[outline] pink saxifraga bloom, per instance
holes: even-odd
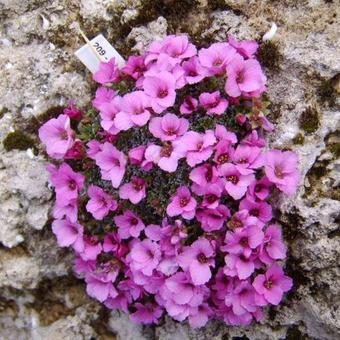
[[[149,99],[143,91],[136,91],[127,94],[123,97],[120,103],[120,112],[117,113],[114,119],[114,124],[117,129],[125,131],[129,129],[134,126],[142,127],[146,124],[150,118],[151,114],[148,109],[149,105]]]
[[[156,113],[161,113],[167,108],[173,105],[175,101],[176,96],[175,87],[175,79],[173,75],[168,72],[164,71],[154,75],[150,76],[146,76],[143,82],[143,88],[146,95],[150,97],[150,102],[153,109]]]
[[[144,223],[142,221],[136,214],[129,210],[127,210],[121,215],[115,216],[114,219],[115,224],[118,226],[118,232],[119,236],[123,239],[129,239],[127,238],[132,237],[136,238],[139,237],[140,233],[145,227]]]
[[[119,70],[115,61],[115,57],[109,60],[111,61],[105,62],[101,62],[99,66],[99,70],[93,75],[93,80],[101,84],[105,84],[109,83],[116,82],[119,80]]]
[[[183,270],[188,270],[190,274],[192,281],[195,285],[199,285],[207,283],[210,279],[212,274],[210,268],[215,266],[214,258],[215,252],[210,242],[204,238],[199,239],[189,246],[185,248],[183,252],[179,255],[178,260],[180,265]]]
[[[122,185],[119,190],[119,194],[120,198],[124,199],[128,199],[131,203],[136,204],[146,197],[146,185],[144,180],[135,176],[133,176],[130,182]]]
[[[184,99],[184,100],[180,106],[180,113],[184,115],[189,115],[195,111],[197,111],[196,110],[198,106],[198,100],[194,98],[191,96],[186,96]]]
[[[125,173],[125,169],[127,161],[126,157],[124,154],[111,144],[106,142],[101,146],[101,151],[96,154],[95,157],[96,164],[100,167],[102,178],[106,180],[111,180],[112,186],[117,189],[120,185]]]
[[[130,56],[127,61],[125,65],[122,69],[122,72],[129,75],[134,79],[136,80],[140,78],[143,74],[146,69],[143,56]]]
[[[189,220],[194,218],[197,204],[196,200],[192,196],[188,188],[184,186],[177,188],[176,194],[171,197],[171,201],[167,207],[167,214],[172,217],[180,215],[184,218]]]
[[[257,50],[259,45],[256,41],[246,40],[242,41],[238,41],[234,38],[231,36],[229,36],[228,42],[231,46],[235,48],[238,53],[245,58],[252,58],[256,52]]]
[[[130,265],[132,270],[137,271],[141,271],[144,275],[148,276],[152,275],[153,271],[158,265],[160,261],[161,257],[161,253],[159,245],[151,240],[146,239],[139,242],[134,243],[131,250],[130,255],[131,260]]]
[[[156,117],[151,120],[149,124],[149,129],[154,137],[159,138],[163,141],[172,141],[181,136],[187,131],[189,126],[189,122],[184,118],[179,118],[174,114],[168,113],[161,117]]]
[[[102,220],[110,211],[115,211],[118,206],[117,201],[113,199],[111,195],[107,193],[98,186],[90,185],[88,189],[88,194],[90,198],[86,206],[87,211],[88,211],[92,214],[94,218],[98,220]]]
[[[219,90],[211,93],[205,92],[200,95],[199,98],[200,105],[205,109],[207,110],[207,114],[210,115],[219,115],[223,114],[226,110],[228,106],[228,102],[225,98],[221,97]]]
[[[205,161],[212,155],[213,151],[213,145],[215,144],[216,140],[213,130],[206,130],[204,134],[199,133],[194,131],[190,131],[185,134],[179,139],[175,141],[175,145],[181,144],[186,147],[187,152],[186,157],[188,165],[192,167]]]
[[[185,79],[188,84],[193,84],[197,83],[201,81],[205,78],[206,74],[205,70],[201,65],[199,61],[198,57],[195,56],[188,60],[183,62],[182,66],[184,70]]]
[[[153,144],[149,145],[145,151],[145,159],[150,162],[157,164],[162,170],[169,172],[175,172],[178,166],[178,161],[185,156],[185,146],[180,143],[175,144],[170,142],[166,142],[161,146]]]
[[[39,137],[42,143],[46,146],[46,150],[49,156],[56,159],[61,159],[72,146],[74,142],[74,132],[70,126],[70,117],[65,114],[60,114],[57,118],[53,118],[48,121],[39,128]]]
[[[227,163],[221,167],[219,171],[220,175],[224,177],[226,181],[225,182],[225,189],[228,194],[236,200],[242,198],[245,194],[249,185],[255,178],[254,174],[249,174],[245,175],[241,174],[235,165]]]
[[[220,204],[214,209],[203,209],[201,208],[197,210],[196,219],[201,223],[201,227],[204,231],[209,232],[210,232],[222,229],[225,223],[230,216],[230,212],[228,208],[224,205]]]
[[[261,67],[257,60],[253,59],[244,60],[239,54],[227,66],[227,75],[228,75],[225,86],[225,90],[228,95],[232,97],[238,97],[244,94],[258,96],[265,91],[266,78],[262,71]]]
[[[84,227],[78,223],[73,223],[66,219],[63,220],[54,220],[52,224],[52,232],[56,235],[59,246],[64,247],[72,246],[76,252],[81,252],[84,248],[83,235]]]
[[[136,323],[149,324],[157,324],[158,320],[161,316],[163,312],[163,311],[158,305],[150,303],[143,304],[139,303],[135,303],[134,307],[136,308],[136,311],[132,313],[130,317],[132,321]]]
[[[103,87],[99,87],[96,91],[95,97],[92,101],[92,105],[98,110],[100,111],[103,104],[111,102],[111,100],[115,97],[116,93],[115,91],[109,88],[102,86]]]
[[[265,274],[261,274],[256,276],[254,280],[253,285],[258,294],[262,295],[267,302],[274,305],[278,305],[282,299],[283,293],[289,291],[293,284],[292,279],[284,275],[283,268],[276,264],[273,264],[267,271]]]
[[[298,158],[296,153],[289,151],[272,150],[267,152],[266,157],[265,168],[265,172],[268,178],[268,180],[275,184],[280,190],[287,194],[292,195],[296,190],[299,179],[299,175],[297,167],[298,162]]]

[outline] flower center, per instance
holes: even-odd
[[[75,180],[71,179],[70,181],[69,179],[68,186],[70,190],[75,190],[77,188],[77,184],[76,184]]]
[[[255,192],[260,192],[263,188],[264,187],[260,184],[257,184],[255,187]]]
[[[241,237],[240,244],[244,247],[248,246],[248,239],[245,237],[243,237],[242,239]]]
[[[239,179],[238,177],[234,175],[231,175],[227,177],[227,181],[234,183],[232,184],[237,184],[239,180]]]
[[[217,161],[219,164],[223,164],[227,162],[229,159],[229,158],[228,154],[222,154],[218,156]]]
[[[68,135],[66,130],[62,130],[64,131],[61,131],[59,135],[62,140],[67,140],[68,139]]]
[[[237,83],[242,83],[244,80],[244,75],[242,71],[240,72],[239,72],[236,79]]]
[[[204,255],[206,254],[201,253],[199,255],[198,253],[197,259],[200,263],[204,264],[208,262],[208,258]]]
[[[243,227],[243,223],[238,219],[236,218],[232,218],[229,223],[230,224],[228,224],[231,229],[234,229]]]
[[[257,217],[259,216],[259,210],[257,209],[253,209],[249,211],[250,215]]]
[[[166,135],[171,136],[176,134],[176,130],[174,128],[170,128],[166,131]]]
[[[206,172],[205,177],[207,182],[211,182],[212,181],[213,173],[212,169],[213,168],[209,167]]]
[[[210,203],[210,204],[215,202],[217,200],[217,196],[213,194],[208,194],[206,198],[208,203]]]
[[[214,61],[213,66],[218,67],[222,65],[223,61],[219,58],[218,58]]]
[[[136,226],[138,223],[138,219],[134,217],[130,219],[130,224],[134,226]]]
[[[238,160],[239,165],[240,164],[244,164],[249,162],[248,161],[246,158],[242,158]]]
[[[165,98],[168,94],[168,90],[164,89],[165,90],[160,90],[158,93],[158,97],[161,98]]]
[[[281,168],[279,167],[275,167],[275,171],[274,169],[275,176],[281,179],[283,178],[283,173]]]
[[[265,288],[270,289],[272,288],[273,284],[274,283],[270,280],[267,280],[264,284]]]
[[[143,188],[143,184],[140,182],[136,181],[132,183],[133,189],[136,191],[141,191]]]
[[[201,150],[203,146],[203,142],[198,142],[196,146],[197,150]]]
[[[160,152],[160,156],[163,157],[170,157],[173,150],[173,148],[171,144],[165,144],[162,148]]]
[[[189,201],[189,199],[185,197],[181,197],[183,198],[180,198],[180,206],[183,207],[187,205]]]
[[[197,72],[193,70],[189,71],[188,75],[191,77],[193,77],[197,76]]]

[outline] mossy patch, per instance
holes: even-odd
[[[6,151],[10,151],[15,149],[20,150],[26,150],[29,148],[34,148],[34,141],[27,135],[21,131],[19,130],[15,130],[17,131],[12,132],[7,135],[3,141],[3,145]]]
[[[0,110],[0,120],[5,114],[6,113],[9,111],[7,107],[2,107]]]
[[[266,67],[268,70],[273,71],[278,71],[282,58],[282,53],[281,55],[279,44],[276,42],[271,41],[267,41],[259,45],[259,47],[257,53],[258,59],[262,66]]]
[[[338,90],[339,92],[340,74],[340,73],[329,79],[322,79],[319,87],[317,91],[317,94],[319,98],[320,103],[325,104],[325,103],[329,105],[330,107],[334,107],[336,103],[336,99],[339,95]]]
[[[316,107],[308,106],[301,114],[299,120],[299,127],[307,133],[312,133],[316,131],[319,128],[320,124],[320,119],[319,117],[320,115]]]
[[[285,340],[306,340],[309,338],[303,334],[299,329],[298,326],[294,325],[294,326],[289,327],[287,331]]]
[[[305,138],[303,134],[300,132],[298,133],[297,133],[295,137],[292,140],[293,144],[298,145],[303,145],[304,143]]]

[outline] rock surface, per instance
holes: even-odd
[[[0,339],[177,339],[231,339],[245,336],[250,339],[340,339],[339,283],[340,225],[340,164],[339,160],[340,136],[339,89],[340,85],[339,42],[338,38],[340,9],[336,1],[308,0],[302,1],[280,0],[276,1],[216,0],[185,1],[165,0],[154,1],[126,0],[103,1],[83,0],[0,0],[0,63],[1,67],[0,88],[0,187]],[[227,327],[215,322],[200,330],[190,330],[186,324],[179,324],[168,319],[161,325],[150,328],[132,325],[125,315],[110,312],[85,296],[83,284],[73,277],[71,271],[72,255],[58,248],[49,228],[49,213],[52,203],[52,194],[48,187],[44,158],[35,136],[38,124],[59,111],[69,98],[77,98],[79,106],[86,105],[92,90],[91,76],[72,53],[83,43],[76,29],[79,24],[90,38],[101,31],[125,57],[132,52],[143,50],[150,41],[161,38],[168,33],[188,32],[196,43],[203,45],[213,41],[223,41],[229,33],[241,38],[259,38],[270,28],[272,21],[278,25],[278,31],[273,41],[262,46],[260,54],[269,80],[269,95],[272,102],[272,120],[277,126],[270,140],[275,147],[295,149],[301,160],[300,168],[302,176],[300,189],[296,197],[279,200],[279,215],[290,251],[287,268],[295,283],[295,288],[280,307],[268,311],[265,319],[260,323],[245,328]],[[14,143],[17,130],[28,136],[33,144]]]

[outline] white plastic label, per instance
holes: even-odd
[[[99,68],[100,61],[104,62],[109,60],[114,57],[119,67],[121,67],[125,64],[125,60],[122,57],[116,50],[105,38],[101,33],[90,41],[93,49],[87,44],[78,49],[75,54],[84,65],[94,74]],[[94,49],[96,52],[95,54]]]

